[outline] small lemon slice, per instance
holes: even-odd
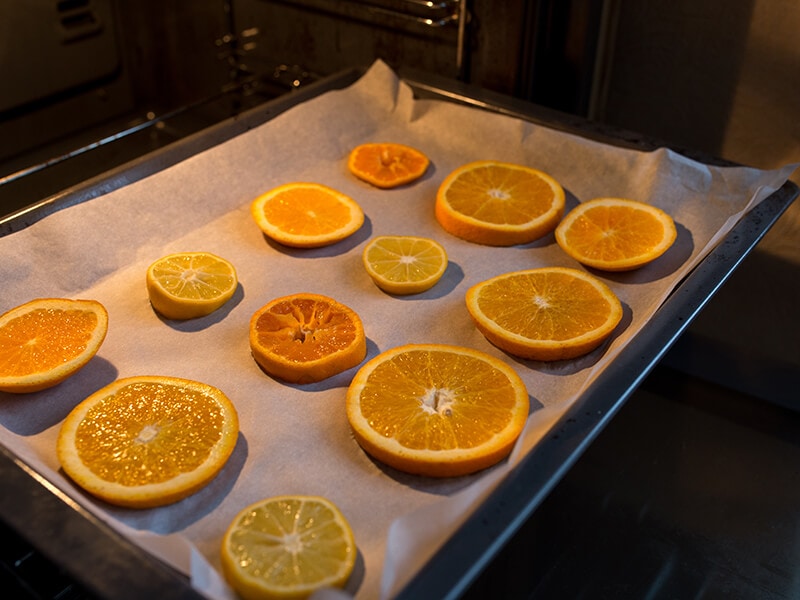
[[[420,293],[429,289],[438,282],[446,270],[448,263],[447,253],[441,245],[432,239],[410,236],[380,236],[371,240],[364,249],[362,256],[365,269],[377,286],[386,292],[399,295]]]
[[[152,263],[147,270],[146,281],[149,298],[154,309],[163,316],[169,319],[182,320],[205,316],[215,311],[228,301],[234,294],[238,284],[237,274],[233,265],[225,259],[207,252],[185,252],[165,256]]]
[[[221,561],[224,575],[231,586],[245,599],[284,598],[305,598],[322,587],[343,587],[352,573],[357,553],[354,537],[350,526],[340,510],[329,500],[314,496],[279,496],[257,502],[242,510],[232,521],[223,538],[221,548]]]

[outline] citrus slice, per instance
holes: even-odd
[[[272,497],[252,504],[244,509],[232,520],[223,538],[221,548],[221,563],[226,580],[242,598],[247,600],[308,598],[315,590],[327,587],[343,588],[352,572],[358,552],[350,525],[339,509],[330,501],[322,497],[297,495]]]
[[[546,173],[524,166],[493,161],[477,161],[462,166],[449,174],[438,189],[435,206],[435,216],[443,228],[453,235],[472,242],[495,246],[508,246],[532,242],[553,230],[563,215],[565,200],[565,194],[560,184]]]
[[[45,298],[34,300],[12,309],[0,316],[0,392],[25,393],[42,390],[60,383],[86,365],[97,352],[105,338],[108,326],[108,314],[103,305],[95,300],[77,300],[57,298]]]
[[[348,169],[357,177],[379,188],[391,188],[409,183],[421,177],[426,171],[429,165],[429,158],[417,149],[405,145],[394,143],[367,143],[355,147],[351,152],[348,159]]]
[[[225,259],[207,252],[186,252],[164,256],[150,265],[146,274],[146,284],[150,301],[154,309],[166,318],[178,320],[190,319],[208,315],[224,305],[233,295],[238,285],[237,274],[233,265]]]
[[[531,360],[550,361],[574,358],[585,354],[596,348],[610,336],[622,317],[622,306],[615,294],[605,283],[582,271],[568,268],[549,267],[509,273],[498,276],[474,285],[466,293],[467,308],[478,328],[490,342],[510,354]]]
[[[194,493],[211,481],[223,467],[234,448],[238,435],[238,416],[230,400],[218,389],[200,382],[161,376],[137,376],[118,380],[92,394],[73,409],[66,418],[58,434],[57,455],[64,472],[85,491],[111,504],[135,508],[153,507],[173,503]]]
[[[366,363],[358,372],[349,386],[346,397],[347,416],[356,440],[369,455],[390,466],[409,473],[437,477],[465,475],[494,465],[509,454],[527,419],[530,401],[524,383],[513,369],[500,360],[474,349],[436,344],[412,344],[385,351]]]
[[[258,197],[251,205],[251,212],[256,222],[265,235],[277,242],[287,246],[305,248],[320,247],[338,242],[356,232],[364,223],[364,214],[359,205],[348,196],[329,187],[315,183],[289,183],[273,189]]]
[[[569,212],[556,229],[555,236],[558,244],[570,257],[587,266],[608,271],[624,271],[638,268],[660,257],[675,241],[677,233],[673,219],[661,209],[639,201],[617,198],[598,198],[580,204]]]
[[[431,239],[412,236],[381,236],[372,239],[365,247],[362,256],[364,265],[368,273],[378,287],[387,292],[400,295],[421,293],[436,284],[445,272],[448,262],[446,251],[440,244]]]
[[[299,293],[272,300],[254,313],[250,321],[249,338],[251,350],[255,360],[266,373],[290,383],[310,383],[323,380],[359,364],[366,357],[366,338],[361,320],[355,311],[331,298],[319,294]]]

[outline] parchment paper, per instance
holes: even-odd
[[[0,239],[1,312],[37,297],[95,298],[110,311],[109,333],[97,356],[83,370],[56,388],[28,395],[0,394],[0,440],[64,491],[155,554],[190,576],[194,585],[213,598],[231,594],[218,575],[218,544],[231,518],[247,504],[277,494],[321,494],[335,502],[352,523],[360,558],[347,590],[359,598],[391,597],[522,453],[526,452],[648,319],[684,274],[697,264],[745,212],[783,184],[795,168],[791,165],[777,171],[705,167],[666,150],[645,153],[614,148],[503,116],[438,101],[419,101],[386,65],[377,61],[356,84],[301,104],[264,125],[136,183],[56,213],[23,230]],[[251,315],[272,298],[296,292],[322,292],[350,306],[364,319],[370,357],[402,343],[450,343],[472,347],[504,359],[515,368],[527,384],[533,406],[529,425],[510,462],[473,476],[440,481],[406,475],[381,466],[362,452],[351,436],[344,409],[344,394],[355,369],[315,385],[291,386],[265,376],[249,354],[248,325]],[[489,248],[462,241],[443,232],[433,216],[436,187],[453,168],[481,158],[531,165],[556,177],[568,192],[568,206],[599,196],[624,196],[655,204],[674,216],[679,233],[675,246],[654,263],[630,274],[602,276],[624,303],[625,315],[611,342],[582,359],[549,364],[517,360],[492,347],[474,327],[463,303],[467,287],[500,273],[539,266],[579,266],[560,251],[551,234],[532,244],[507,248]],[[83,494],[61,474],[54,450],[60,422],[81,399],[118,377],[159,374],[201,380],[222,389],[236,405],[241,421],[240,439],[228,464],[212,483],[190,498],[163,508],[135,511],[106,506]],[[293,250],[266,241],[249,214],[250,201],[266,190],[292,180],[324,183],[353,197],[366,211],[366,224],[351,238],[324,249]],[[150,308],[144,282],[147,265],[168,252],[212,251],[235,263],[241,284],[233,300],[210,317],[186,322],[163,321]],[[427,293],[396,298],[378,290],[361,265],[361,250],[370,237],[384,234],[415,234],[434,238],[446,247],[451,261],[443,279]],[[431,168],[422,180],[399,189],[379,191],[347,173],[346,155],[357,143],[390,140],[418,147],[432,159]]]

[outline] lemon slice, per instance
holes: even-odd
[[[146,276],[146,281],[149,298],[154,309],[163,316],[169,319],[182,320],[206,316],[219,308],[233,296],[238,284],[237,274],[233,265],[225,259],[207,252],[188,252],[172,254],[162,257],[149,266]]]
[[[402,295],[420,293],[429,289],[438,282],[446,270],[448,263],[447,253],[443,247],[435,241],[427,238],[410,236],[379,236],[370,241],[364,249],[362,256],[364,265],[368,273],[378,287],[389,293]]]
[[[322,587],[343,587],[353,571],[357,552],[354,538],[350,525],[337,507],[325,498],[313,496],[279,496],[257,502],[242,510],[232,521],[223,538],[221,548],[221,561],[224,575],[231,586],[245,599],[284,598],[305,598]]]

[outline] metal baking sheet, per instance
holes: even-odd
[[[606,370],[568,411],[553,430],[520,463],[398,596],[403,598],[434,597],[457,597],[475,578],[507,540],[603,428],[703,306],[791,202],[799,191],[789,182],[745,216],[701,264],[678,287],[616,360],[613,369]],[[294,94],[276,100],[160,151],[47,199],[0,221],[0,235],[17,231],[55,211],[84,202],[152,174],[263,123],[303,101],[330,90],[343,88],[357,80],[363,72],[354,69],[314,84]],[[578,120],[451,82],[411,73],[401,73],[419,97],[443,99],[497,112],[610,143],[648,150],[658,144],[624,132],[613,132]],[[45,546],[55,547],[56,558],[67,562],[82,579],[98,582],[97,569],[66,553],[52,532],[38,530],[32,520],[24,518],[28,509],[12,502],[3,504],[2,516]],[[69,501],[67,507],[80,518],[91,520],[91,516]],[[48,485],[30,473],[36,486]],[[15,468],[26,468],[18,460]],[[183,588],[177,593],[192,594]],[[3,465],[9,457],[3,453]],[[147,564],[152,558],[141,557]]]

